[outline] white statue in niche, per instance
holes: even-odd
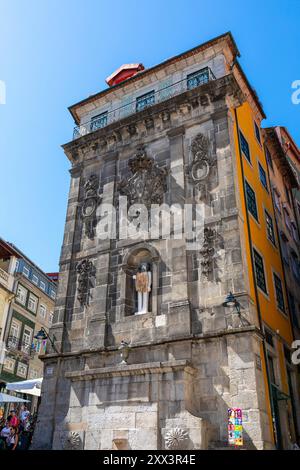
[[[138,268],[138,272],[132,277],[135,281],[135,288],[137,293],[138,299],[138,311],[134,314],[143,314],[148,312],[149,302],[149,298],[151,290],[152,277],[150,268],[148,263],[142,262]]]

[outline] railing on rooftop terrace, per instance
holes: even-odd
[[[147,108],[193,88],[203,85],[216,78],[209,66],[198,71],[188,75],[186,79],[181,80],[169,86],[167,86],[156,91],[151,91],[122,106],[110,111],[104,112],[96,116],[89,121],[78,126],[74,127],[73,139],[76,139],[82,136],[90,133],[100,128],[105,127],[110,124],[137,112],[141,111]]]

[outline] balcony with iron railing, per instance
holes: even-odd
[[[189,90],[203,85],[216,78],[209,66],[198,71],[187,76],[187,78],[176,82],[157,91],[151,91],[122,106],[110,111],[104,112],[94,117],[89,121],[74,127],[73,140],[95,131],[128,116],[141,111],[156,104],[164,101]]]
[[[29,356],[33,354],[34,353],[34,349],[31,342],[25,341],[15,336],[8,336],[7,340],[6,345],[8,351],[18,353],[22,355]]]

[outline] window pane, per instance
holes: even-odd
[[[39,313],[40,311],[40,316],[43,318],[45,318],[46,314],[46,307],[44,305],[40,305],[40,309]]]
[[[248,161],[251,162],[251,159],[249,146],[247,141],[241,131],[239,131],[240,139],[241,150],[244,154]]]
[[[245,182],[246,192],[247,206],[249,211],[253,216],[257,221],[258,219],[258,214],[257,210],[256,199],[255,194],[253,190],[247,182]]]
[[[190,89],[194,88],[198,86],[208,82],[209,80],[209,72],[208,68],[204,68],[204,69],[198,71],[187,75],[187,88]]]
[[[154,104],[155,102],[155,93],[153,89],[152,91],[141,96],[136,99],[136,111],[140,111]]]
[[[259,162],[259,170],[260,180],[262,184],[268,192],[268,187],[266,174],[264,169],[263,168]]]
[[[270,215],[269,215],[267,211],[265,211],[266,224],[267,228],[267,235],[269,240],[275,245],[275,238],[273,225],[273,221]]]
[[[261,256],[254,249],[254,258],[255,270],[257,286],[261,289],[263,290],[263,292],[267,293],[266,283],[265,279],[264,268],[263,260]]]
[[[93,117],[91,121],[90,130],[93,131],[97,129],[105,127],[107,124],[108,116],[108,112],[105,112]]]
[[[37,300],[38,300],[36,296],[35,296],[31,293],[29,294],[28,305],[28,309],[34,313],[36,313],[37,307]]]
[[[282,288],[282,284],[280,279],[275,273],[274,276],[274,281],[276,297],[277,302],[277,306],[284,312],[285,312],[285,306],[283,293]]]
[[[255,128],[255,134],[257,139],[260,144],[261,144],[261,141],[259,128],[257,124],[256,125],[256,121],[254,124]]]
[[[26,303],[27,295],[27,291],[23,286],[19,285],[18,284],[17,293],[16,299],[23,305],[27,304]]]

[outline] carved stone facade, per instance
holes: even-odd
[[[82,306],[86,306],[89,304],[91,287],[93,287],[93,282],[92,280],[94,276],[94,271],[95,271],[93,263],[89,259],[85,259],[78,263],[76,270],[78,274],[77,289],[77,298]]]
[[[234,174],[235,150],[233,144],[231,115],[228,107],[242,96],[234,77],[230,74],[187,91],[66,144],[64,149],[73,166],[72,170],[65,237],[60,262],[59,291],[52,330],[59,353],[45,356],[45,374],[41,407],[33,448],[62,448],[60,433],[78,432],[85,449],[177,449],[201,449],[225,447],[227,440],[227,408],[234,405],[243,408],[245,415],[245,448],[271,448],[262,372],[255,367],[255,356],[260,352],[261,340],[252,306],[242,253],[244,241],[241,235]],[[99,239],[83,229],[81,217],[77,217],[78,209],[90,196],[95,199],[89,205],[93,214],[100,212],[102,204],[113,204],[120,193],[128,196],[131,203],[180,205],[203,203],[204,223],[204,242],[201,252],[188,250],[185,238]],[[134,316],[133,276],[141,262],[148,263],[151,268],[152,281],[149,313]],[[234,327],[234,314],[223,306],[224,298],[229,291],[237,293],[248,323],[246,327]],[[97,211],[98,186],[103,197]],[[92,173],[96,178],[83,188]],[[81,209],[83,220],[91,213]]]
[[[99,181],[97,175],[93,174],[87,180],[83,185],[84,189],[84,195],[82,203],[80,209],[81,216],[85,226],[86,234],[92,240],[95,236],[95,229],[97,222],[96,210],[102,198],[99,194]]]
[[[132,176],[129,178],[122,179],[119,185],[119,189],[120,193],[127,196],[128,198],[129,205],[138,204],[143,204],[147,207],[149,207],[153,204],[162,204],[164,195],[167,189],[166,177],[168,172],[166,168],[159,168],[152,157],[148,157],[144,148],[140,147],[134,157],[128,161],[128,166],[131,170]]]

